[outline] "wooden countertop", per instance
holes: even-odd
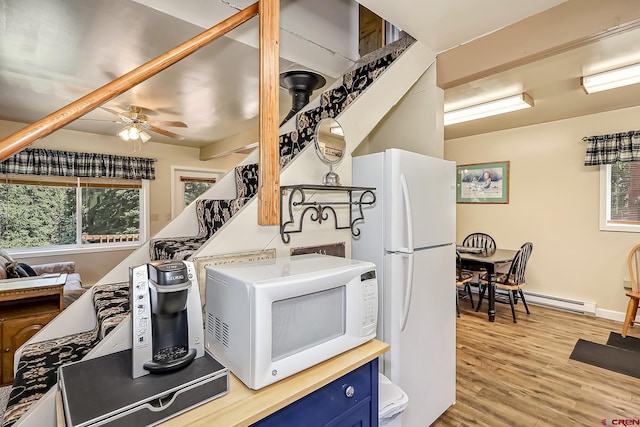
[[[376,358],[388,350],[390,345],[377,340],[373,340],[290,377],[256,391],[249,389],[233,375],[230,375],[230,384],[229,393],[223,397],[214,400],[160,424],[164,427],[183,426],[209,426],[213,425],[228,426],[247,426],[271,414]]]

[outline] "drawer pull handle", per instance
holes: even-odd
[[[351,398],[354,396],[355,392],[355,391],[354,387],[350,385],[350,386],[347,387],[345,391],[345,394],[347,398]]]
[[[8,352],[12,351],[11,350],[11,349],[12,348],[8,347],[3,351]]]

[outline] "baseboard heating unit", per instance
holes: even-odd
[[[524,292],[527,303],[568,311],[581,314],[595,316],[596,312],[596,302],[589,302],[574,300],[553,296],[528,292]]]

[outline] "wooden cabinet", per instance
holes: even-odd
[[[18,280],[13,282],[8,281],[0,285],[0,342],[1,346],[0,367],[0,385],[9,385],[13,383],[13,362],[15,351],[49,322],[62,310],[63,304],[62,288],[64,283],[64,278],[54,277],[45,279]]]
[[[375,359],[345,375],[262,420],[254,424],[255,427],[273,427],[286,425],[313,426],[349,426],[378,426],[378,360]]]
[[[272,425],[285,426],[378,426],[378,357],[389,350],[389,344],[374,339],[310,368],[258,390],[251,390],[233,375],[230,375],[229,394],[206,403],[162,423],[161,427],[182,427],[188,425],[238,427],[245,427],[249,425],[266,426]],[[354,393],[350,399],[347,395],[348,385],[354,386]]]
[[[1,386],[13,383],[13,360],[15,351],[56,316],[59,311],[53,310],[48,310],[48,313],[23,316],[11,319],[0,319],[0,341],[2,344],[2,355],[0,364],[1,368]]]

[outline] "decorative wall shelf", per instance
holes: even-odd
[[[358,221],[364,219],[362,207],[374,204],[376,200],[375,187],[328,186],[324,185],[303,185],[280,186],[280,232],[282,240],[285,244],[290,242],[290,234],[302,232],[304,218],[307,212],[311,212],[310,219],[320,224],[329,219],[329,211],[333,214],[335,230],[350,229],[354,237],[360,236],[360,230],[354,225]],[[339,192],[344,193],[348,200],[344,201],[310,201],[308,192],[319,193]],[[349,206],[349,224],[340,226],[334,206]],[[285,229],[289,226],[295,227],[294,207],[304,207],[300,216],[298,227],[290,230]],[[288,220],[285,221],[283,199],[288,192]],[[359,216],[354,219],[352,207],[358,207]],[[360,195],[354,201],[358,193]]]

